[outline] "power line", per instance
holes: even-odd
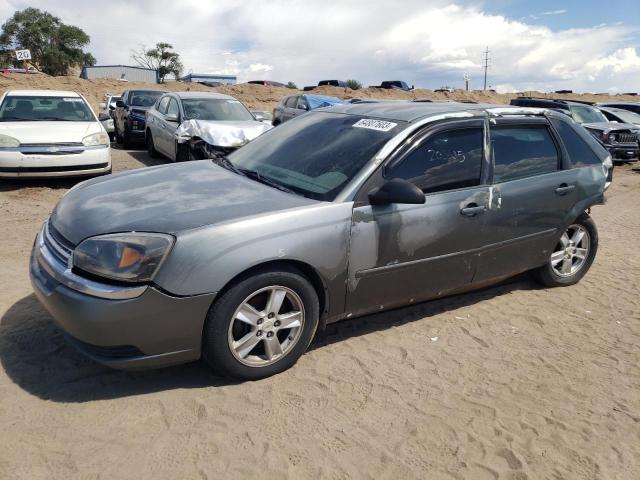
[[[487,90],[487,73],[489,65],[489,50],[488,45],[483,53],[484,55],[484,86],[483,90]]]

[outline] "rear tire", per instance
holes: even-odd
[[[319,317],[319,303],[317,293],[309,281],[298,270],[285,268],[274,271],[262,271],[240,280],[217,299],[210,309],[204,326],[202,350],[204,359],[218,374],[242,380],[255,380],[271,376],[290,368],[307,349],[316,331]]]
[[[573,222],[563,234],[551,255],[548,263],[532,272],[538,282],[547,287],[557,287],[574,285],[580,281],[590,268],[596,256],[598,245],[598,233],[595,223],[588,214],[584,213]]]
[[[160,157],[159,153],[155,148],[155,147],[151,131],[149,129],[146,134],[146,138],[147,150],[150,157],[154,159]]]

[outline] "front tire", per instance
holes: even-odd
[[[147,150],[150,157],[155,159],[159,157],[159,154],[155,147],[152,134],[151,131],[147,131],[146,138]]]
[[[595,223],[588,214],[584,213],[568,227],[559,240],[547,264],[533,271],[534,276],[538,282],[547,287],[556,287],[573,285],[579,282],[591,266],[596,256],[598,245],[598,233]]]
[[[256,380],[279,373],[291,367],[306,350],[314,335],[318,324],[319,312],[318,296],[309,281],[295,269],[283,269],[278,271],[264,271],[242,279],[222,295],[211,307],[205,323],[203,339],[203,355],[207,363],[219,374],[242,380]]]
[[[123,133],[122,140],[123,148],[126,149],[131,149],[132,145],[132,144],[129,133],[126,127]]]

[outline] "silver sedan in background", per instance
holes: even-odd
[[[203,158],[210,158],[220,155],[226,155],[273,127],[263,122],[258,121],[240,101],[231,96],[214,93],[190,92],[178,92],[162,95],[146,113],[146,125],[145,138],[149,154],[154,158],[161,154],[174,161],[180,161]]]

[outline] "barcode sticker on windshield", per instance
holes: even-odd
[[[386,132],[394,128],[398,124],[392,122],[380,120],[372,119],[361,119],[353,125],[353,127],[364,128]]]
[[[77,97],[65,97],[64,96],[63,101],[68,102],[82,102],[82,99]]]

